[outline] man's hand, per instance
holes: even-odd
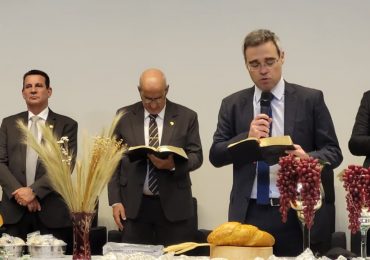
[[[148,154],[148,157],[156,168],[158,169],[171,170],[176,167],[173,159],[173,154],[171,154],[167,157],[169,158],[163,159],[159,158],[152,154]]]
[[[25,206],[29,204],[30,202],[34,200],[36,196],[35,195],[31,188],[27,187],[21,187],[13,192],[12,194],[15,198],[19,205]]]
[[[303,159],[307,159],[309,156],[303,149],[300,145],[294,144],[295,150],[289,150],[285,151],[285,153],[290,154],[292,154],[298,157]]]
[[[121,221],[122,220],[126,220],[125,210],[123,204],[121,203],[117,203],[117,204],[113,206],[113,217],[116,224],[119,229],[120,230],[122,231],[124,227]]]
[[[269,118],[268,115],[264,114],[259,114],[253,119],[250,125],[250,129],[248,135],[248,137],[262,138],[269,137],[270,125],[272,121],[272,118]]]
[[[41,206],[38,200],[37,199],[36,197],[35,199],[30,202],[27,206],[28,210],[31,212],[41,211]]]

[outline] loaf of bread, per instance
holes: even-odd
[[[210,233],[207,239],[209,243],[214,245],[233,246],[258,247],[270,247],[274,245],[275,241],[274,237],[270,234],[264,231],[259,230],[258,228],[252,225],[242,224],[238,222],[226,222],[218,227]]]

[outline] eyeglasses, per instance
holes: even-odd
[[[151,98],[142,96],[141,99],[142,97],[142,102],[145,104],[149,104],[153,102],[153,103],[160,104],[164,101],[163,100],[164,95],[162,95],[162,96],[154,98]]]
[[[247,65],[247,68],[251,71],[258,71],[263,67],[271,68],[279,61],[280,57],[278,58],[269,58],[265,59],[265,61],[262,65],[260,62],[256,61],[249,62]]]

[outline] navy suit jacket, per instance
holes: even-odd
[[[3,191],[1,207],[1,214],[3,215],[5,224],[16,224],[26,212],[27,208],[19,205],[16,201],[12,194],[17,188],[26,187],[26,152],[27,146],[22,142],[23,136],[16,122],[21,119],[26,125],[28,121],[28,113],[27,111],[3,119],[0,131],[0,184]],[[71,225],[70,214],[62,198],[54,191],[49,182],[44,166],[39,161],[37,165],[35,177],[35,182],[30,186],[36,194],[41,206],[41,211],[36,213],[47,228],[59,228]],[[77,152],[77,131],[78,127],[77,122],[70,118],[56,113],[49,109],[48,117],[45,124],[49,126],[53,126],[53,132],[56,137],[68,136],[69,140],[69,148],[73,153],[73,163]]]
[[[324,168],[322,175],[322,179],[325,195],[325,201],[329,203],[334,203],[335,197],[334,188],[333,171],[342,161],[342,155],[335,132],[333,123],[327,107],[324,102],[323,93],[320,91],[285,82],[285,94],[284,129],[285,135],[290,135],[294,143],[300,145],[311,156],[318,158],[330,163],[330,166]],[[253,99],[254,93],[254,87],[252,87],[233,94],[223,99],[219,113],[218,119],[218,123],[211,148],[209,158],[212,164],[216,167],[227,165],[232,163],[232,159],[227,147],[230,144],[246,138],[249,132],[250,124],[254,117]],[[243,222],[245,219],[251,192],[256,174],[256,167],[254,163],[242,163],[240,164],[233,164],[233,183],[230,196],[229,213],[229,221],[236,221]]]
[[[166,217],[169,221],[177,221],[190,218],[194,214],[191,187],[191,182],[189,172],[195,170],[201,166],[203,159],[202,150],[199,133],[199,128],[197,114],[193,111],[183,106],[171,102],[167,99],[166,104],[161,141],[161,145],[170,145],[180,147],[184,149],[188,157],[187,161],[175,158],[175,171],[161,170],[158,175],[160,199],[163,211]],[[143,187],[147,171],[147,160],[145,159],[131,163],[125,155],[112,178],[108,186],[109,205],[116,203],[121,203],[125,206],[126,217],[134,219],[137,217],[140,209],[141,201],[143,194]],[[145,144],[144,135],[144,109],[142,103],[138,102],[130,106],[122,108],[118,111],[126,112],[116,127],[116,135],[118,139],[122,139],[128,146],[136,146]]]
[[[370,90],[364,93],[362,98],[361,103],[356,116],[355,124],[354,124],[351,137],[349,141],[349,149],[352,154],[358,156],[366,156],[364,163],[364,167],[370,167]]]

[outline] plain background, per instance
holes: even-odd
[[[1,79],[0,119],[26,109],[21,95],[22,77],[25,72],[34,68],[46,71],[50,75],[53,94],[50,100],[50,107],[56,112],[70,116],[79,122],[79,137],[85,132],[95,135],[104,126],[108,125],[118,108],[139,101],[139,96],[136,88],[140,73],[148,67],[160,67],[166,74],[170,87],[168,98],[191,108],[198,113],[204,154],[204,162],[201,168],[192,174],[193,192],[198,201],[199,227],[211,229],[227,220],[228,201],[232,178],[230,166],[216,169],[207,161],[217,121],[217,115],[222,98],[232,93],[252,85],[244,64],[241,48],[245,35],[252,30],[263,28],[271,29],[279,36],[286,54],[283,76],[287,81],[322,90],[333,119],[344,157],[343,163],[335,171],[336,175],[350,163],[361,164],[364,159],[350,155],[347,144],[362,95],[369,88],[370,36],[370,2],[366,0],[303,1],[299,0],[278,1],[214,0],[149,0],[117,1],[80,0],[40,1],[0,0],[0,71]],[[336,178],[336,205],[337,209],[336,230],[347,230],[348,222],[343,187]],[[107,204],[107,196],[105,190],[101,196],[99,224],[114,228],[111,209]]]

